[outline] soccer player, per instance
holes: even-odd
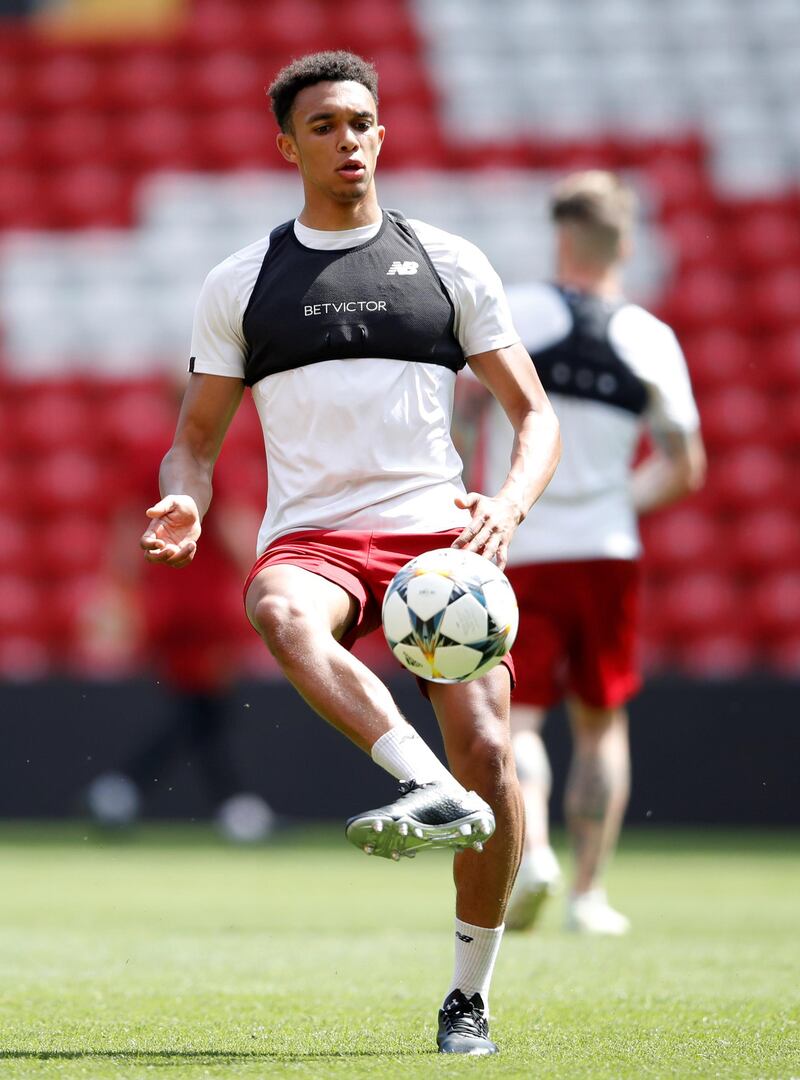
[[[513,745],[526,809],[525,851],[505,923],[516,930],[533,924],[543,898],[555,890],[561,873],[548,840],[549,765],[540,734],[546,710],[565,697],[573,738],[573,756],[566,787],[565,814],[574,854],[574,877],[567,907],[567,928],[590,933],[623,934],[629,920],[610,906],[601,883],[602,870],[617,840],[629,792],[628,700],[641,685],[634,656],[639,574],[637,517],[671,503],[702,485],[706,466],[697,413],[682,351],[671,329],[641,307],[626,300],[621,291],[621,267],[628,254],[635,206],[633,193],[609,172],[593,171],[568,176],[554,190],[551,207],[557,241],[556,283],[533,283],[508,290],[514,321],[536,365],[560,421],[564,451],[557,475],[515,536],[508,571],[520,605],[519,645],[522,651],[512,716]],[[487,481],[500,477],[513,433],[492,402],[488,441]],[[656,449],[636,467],[632,466],[643,421],[650,430]]]
[[[196,311],[189,380],[173,444],[160,469],[161,500],[147,512],[151,520],[141,542],[148,560],[182,567],[193,557],[210,500],[213,463],[246,385],[252,390],[264,429],[268,474],[268,503],[245,596],[248,616],[294,687],[317,712],[402,783],[396,802],[350,819],[347,836],[370,854],[399,858],[424,846],[475,847],[456,852],[455,971],[439,1016],[438,1047],[444,1053],[488,1054],[497,1051],[488,1036],[488,990],[522,842],[522,810],[508,727],[511,668],[505,663],[474,682],[455,685],[425,684],[444,737],[448,771],[399,712],[385,685],[347,650],[354,640],[379,624],[380,601],[393,574],[410,558],[432,548],[452,545],[476,551],[503,565],[511,535],[552,476],[559,453],[558,424],[512,322],[499,279],[481,252],[462,239],[380,207],[373,177],[385,131],[377,118],[377,76],[371,65],[350,53],[306,55],[279,72],[269,91],[278,126],[277,149],[299,172],[305,200],[299,216],[215,267],[204,284]],[[509,467],[495,495],[465,491],[450,431],[454,382],[465,360],[500,403],[515,432]],[[493,840],[478,853],[496,822]]]

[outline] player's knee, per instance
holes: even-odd
[[[305,614],[301,608],[293,599],[281,593],[268,593],[257,600],[250,612],[251,621],[273,654],[279,660],[289,655]]]
[[[505,787],[515,776],[512,747],[506,732],[500,728],[486,727],[475,732],[469,743],[466,755],[468,770],[473,779],[473,783],[485,790],[497,791]]]
[[[537,733],[529,731],[520,731],[513,736],[512,741],[518,777],[522,783],[535,784],[549,791],[552,783],[552,776],[548,758],[541,738]]]

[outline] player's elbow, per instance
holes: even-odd
[[[707,459],[703,441],[698,433],[690,441],[685,461],[685,477],[686,493],[690,494],[701,490],[705,484],[707,472]]]
[[[691,454],[673,463],[673,488],[678,498],[688,496],[701,490],[705,483],[706,477],[706,462],[705,453],[697,455]]]

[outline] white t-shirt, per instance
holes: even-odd
[[[644,421],[655,433],[673,431],[693,432],[700,426],[683,353],[671,328],[638,305],[628,303],[613,314],[608,327],[608,339],[618,357],[645,384],[649,402],[643,417],[598,400],[548,393],[561,425],[562,457],[551,482],[516,533],[510,549],[510,564],[598,558],[636,558],[640,552],[640,539],[630,491],[631,466]],[[535,364],[536,353],[563,340],[571,330],[573,316],[559,291],[550,284],[536,283],[509,288],[508,297],[516,327]],[[507,475],[513,438],[511,426],[495,402],[491,405],[487,451],[487,490],[495,492]]]
[[[395,532],[436,532],[464,526],[470,515],[454,505],[454,498],[465,491],[461,478],[462,464],[450,437],[455,373],[441,365],[382,358],[331,360],[269,375],[251,387],[264,433],[268,473],[268,501],[258,540],[258,554],[278,537],[298,530],[323,529]],[[468,241],[413,219],[409,222],[431,260],[455,307],[454,332],[466,356],[506,347],[518,341],[500,280],[483,253]],[[212,270],[202,288],[196,309],[192,339],[193,372],[244,379],[247,347],[242,326],[244,313],[270,243],[268,236],[232,255]],[[302,245],[321,250],[341,250],[369,241],[378,233],[381,221],[353,230],[330,232],[312,230],[295,221],[293,231]]]

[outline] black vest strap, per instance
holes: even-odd
[[[598,401],[638,415],[644,412],[648,403],[647,387],[615,351],[608,338],[608,329],[612,316],[628,302],[615,302],[574,290],[557,287],[572,316],[572,327],[567,336],[554,345],[533,354],[534,362],[546,392],[571,397]]]
[[[247,346],[246,382],[249,386],[272,374],[333,359],[371,357],[433,363],[457,371],[466,363],[454,331],[455,314],[451,299],[420,241],[404,217],[396,211],[384,211],[382,226],[374,238],[354,248],[332,251],[307,248],[296,238],[293,221],[282,224],[271,233],[269,246],[242,321]]]

